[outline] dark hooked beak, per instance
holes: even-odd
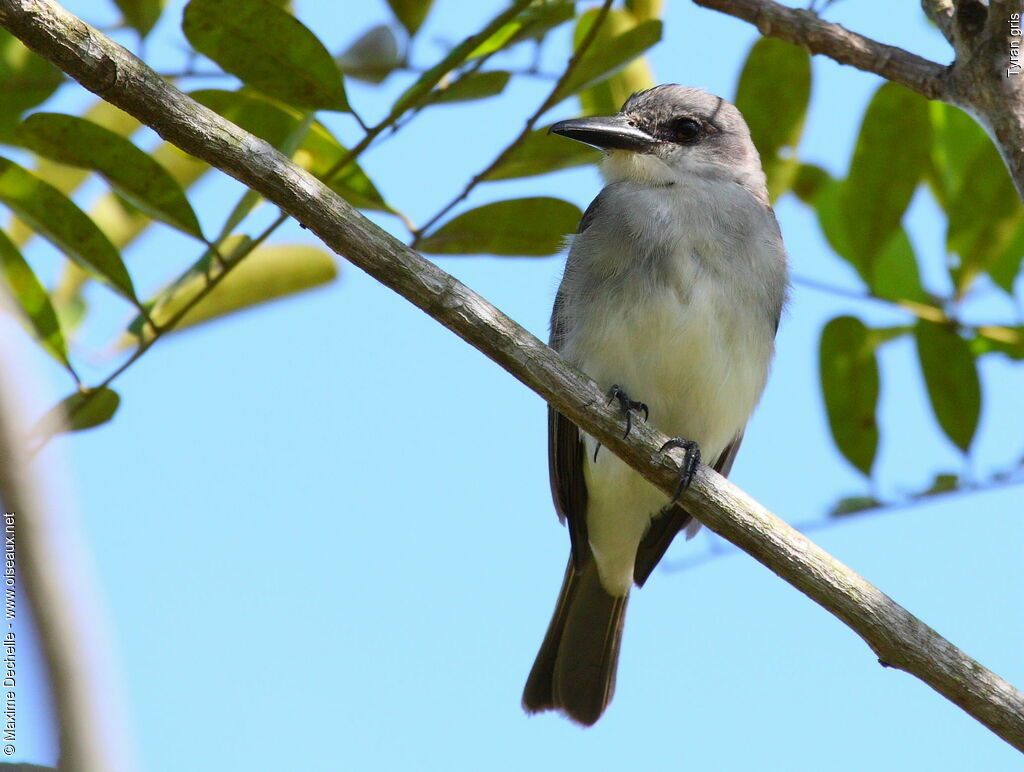
[[[549,132],[557,134],[603,149],[615,149],[646,153],[650,153],[659,141],[640,129],[630,124],[624,116],[617,116],[581,118],[557,122],[550,127]]]

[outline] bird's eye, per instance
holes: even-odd
[[[702,133],[702,128],[699,122],[690,118],[682,118],[673,122],[671,127],[676,140],[682,142],[691,142],[697,139]]]

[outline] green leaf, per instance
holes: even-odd
[[[55,308],[61,328],[70,333],[75,331],[80,325],[84,319],[88,311],[88,307],[84,299],[79,295],[74,295],[63,301]]]
[[[813,205],[818,194],[826,185],[834,180],[825,169],[812,164],[801,163],[798,167],[792,183],[792,189],[799,199],[806,204]]]
[[[489,37],[478,45],[467,58],[472,59],[488,55],[527,39],[540,40],[553,28],[573,18],[575,14],[574,3],[570,0],[550,0],[544,3],[532,5],[528,7],[514,19],[493,32]]]
[[[377,25],[360,36],[354,43],[336,58],[338,66],[345,75],[376,84],[382,82],[393,70],[402,64],[395,35],[387,25]]]
[[[929,304],[933,302],[923,288],[920,276],[916,254],[904,228],[900,226],[875,261],[871,262],[868,283],[874,295],[892,300],[906,300]]]
[[[95,170],[103,176],[111,186],[133,205],[152,217],[202,240],[203,236],[198,220],[182,188],[167,170],[127,139],[110,130],[84,119],[64,114],[39,112],[30,116],[18,127],[17,136],[22,145],[41,155],[64,164]]]
[[[432,92],[429,102],[438,104],[471,101],[494,96],[502,92],[510,79],[511,73],[504,71],[488,71],[484,72],[468,72],[446,86]]]
[[[955,193],[963,184],[968,165],[984,144],[992,144],[984,131],[975,120],[958,108],[938,101],[931,101],[929,107],[933,136],[929,181],[937,199],[948,215],[952,213],[952,200]]]
[[[51,96],[64,79],[63,73],[52,64],[33,53],[11,34],[0,28],[0,95],[0,141],[10,142],[13,137],[13,132],[24,111],[41,103]]]
[[[108,387],[102,387],[98,389],[87,389],[81,392],[77,392],[64,399],[44,415],[33,430],[32,434],[37,437],[47,437],[63,432],[80,431],[96,427],[110,421],[119,406],[120,396]]]
[[[41,157],[32,172],[68,196],[88,179],[90,174],[89,170],[72,167]],[[123,137],[127,137],[134,133],[141,125],[138,120],[113,105],[102,100],[97,100],[82,114],[83,118],[118,134]],[[12,232],[12,237],[16,243],[23,242],[24,237],[22,233]],[[20,144],[20,139],[14,139]]]
[[[562,141],[560,137],[549,135],[549,126],[533,131],[484,177],[484,181],[491,181],[532,176],[559,170],[598,162],[601,158],[601,152],[583,143]]]
[[[341,73],[335,60],[313,33],[294,17],[267,0],[191,0],[185,8],[183,30],[190,43],[200,52],[246,83],[268,95],[299,107],[345,111],[349,109]]]
[[[566,235],[574,232],[582,214],[575,205],[556,198],[538,197],[509,200],[485,205],[461,214],[418,242],[417,247],[425,252],[439,254],[489,254],[507,256],[543,256],[557,253],[562,248]]]
[[[1002,257],[1007,249],[1013,248],[1018,232],[1024,224],[1024,209],[998,151],[990,141],[984,141],[963,171],[962,184],[954,191],[950,205],[946,247],[961,258],[959,265],[951,271],[958,294],[963,295],[978,275],[986,271]]]
[[[928,167],[931,142],[931,129],[927,101],[922,97],[895,83],[886,83],[876,93],[868,107],[858,137],[848,176],[844,183],[840,199],[853,261],[866,276],[871,274],[870,266],[894,235],[917,186]]]
[[[914,499],[926,498],[932,496],[945,494],[955,492],[960,486],[961,479],[959,475],[952,473],[937,473],[932,482],[928,488],[913,495]]]
[[[154,224],[154,220],[132,205],[114,191],[109,191],[98,199],[89,210],[89,215],[117,248],[123,250]],[[186,190],[192,187],[206,174],[211,171],[211,167],[167,142],[158,145],[150,152],[151,158],[165,168],[179,185]]]
[[[397,19],[407,31],[410,37],[414,36],[422,25],[432,5],[432,0],[388,0],[388,4]]]
[[[209,246],[187,270],[162,288],[143,305],[148,312],[167,303],[171,298],[179,294],[182,288],[189,284],[201,280],[204,287],[214,278],[223,272],[224,266],[234,264],[243,259],[256,248],[252,238],[244,234],[231,234]],[[140,314],[127,327],[126,333],[121,342],[125,347],[137,344],[145,335],[151,337],[152,330],[143,329],[146,325],[146,318]]]
[[[813,203],[822,232],[831,248],[854,267],[863,278],[865,274],[865,267],[853,259],[853,247],[847,233],[847,224],[843,215],[842,200],[843,184],[839,181],[831,179],[823,183],[814,195]]]
[[[868,496],[860,495],[845,497],[837,501],[830,509],[828,513],[830,517],[845,517],[853,515],[861,514],[867,511],[883,506],[882,502],[874,496]]]
[[[820,378],[832,436],[843,456],[866,476],[870,477],[879,442],[879,431],[876,414],[880,380],[875,350],[870,341],[868,328],[859,319],[849,316],[833,318],[823,329],[819,351]]]
[[[988,272],[994,283],[1005,291],[1009,296],[1014,296],[1014,284],[1024,265],[1024,221],[1017,228],[1015,233],[1009,240],[1002,252],[995,257],[989,265]]]
[[[18,216],[50,241],[70,259],[127,298],[134,300],[135,294],[131,279],[117,250],[96,224],[70,200],[56,189],[8,159],[0,158],[0,201],[13,210]]]
[[[295,161],[320,179],[324,179],[328,171],[349,153],[321,123],[314,123],[299,149],[294,156]],[[344,198],[355,208],[389,212],[394,211],[384,200],[375,185],[358,164],[352,162],[325,182],[334,191]]]
[[[650,68],[645,58],[638,57],[610,76],[580,91],[578,97],[583,114],[607,115],[616,113],[630,95],[654,85]],[[617,37],[636,28],[639,22],[635,15],[627,11],[610,9],[588,50],[592,52],[606,46]],[[597,19],[599,9],[593,9],[581,15],[574,31],[573,43],[575,50],[579,47]]]
[[[210,89],[192,92],[191,97],[275,147],[279,147],[304,119],[302,113],[270,102],[254,94]],[[296,163],[320,178],[348,152],[321,123],[314,123],[293,156]],[[350,163],[326,184],[356,208],[392,212],[372,182],[356,163]]]
[[[504,9],[476,33],[466,38],[446,54],[443,59],[424,73],[395,100],[389,113],[388,120],[395,120],[409,110],[420,106],[437,83],[469,58],[476,49],[506,24],[513,20],[529,6],[531,0],[515,0]]]
[[[337,277],[337,264],[331,255],[319,247],[308,245],[276,245],[258,248],[243,258],[219,284],[190,310],[174,328],[175,332],[205,322],[331,282]],[[178,313],[208,285],[205,274],[193,272],[192,276],[152,305],[149,313],[158,325],[164,324]],[[136,319],[131,327],[137,330],[142,329],[141,319]]]
[[[575,5],[574,0],[548,0],[542,4],[531,6],[521,17],[523,21],[521,30],[512,38],[515,42],[528,39],[539,41],[543,39],[549,31],[575,17]]]
[[[873,294],[887,299],[933,305],[934,301],[923,288],[916,255],[905,229],[899,225],[874,260],[866,264],[854,258],[854,246],[847,232],[849,224],[843,215],[842,198],[843,184],[833,179],[826,172],[815,167],[804,171],[802,166],[793,189],[802,197],[808,196],[815,209],[822,232],[832,249],[853,266]]]
[[[767,176],[770,196],[773,201],[793,185],[799,166],[795,153],[801,134],[810,98],[811,86],[811,72],[810,55],[807,50],[774,38],[762,37],[751,48],[739,80],[735,103],[744,115]]]
[[[775,155],[784,147],[795,149],[799,141],[810,98],[811,82],[810,56],[807,50],[774,38],[762,37],[754,44],[747,57],[738,83],[735,104],[741,110],[748,125],[755,145],[762,157]]]
[[[153,220],[134,207],[125,206],[124,198],[111,190],[103,195],[89,208],[89,215],[117,248],[122,250],[153,224]],[[158,144],[148,155],[170,173],[177,183],[184,189],[190,188],[204,174],[212,168],[167,142]],[[83,117],[124,137],[130,136],[140,125],[136,119],[102,100],[97,100],[85,113]],[[41,159],[35,174],[66,194],[70,193],[89,177],[88,171]],[[24,243],[33,233],[23,226],[19,228],[11,227],[11,238],[17,243]]]
[[[149,33],[159,19],[166,0],[114,0],[121,11],[127,24],[136,30],[143,38]]]
[[[919,320],[915,332],[919,360],[934,414],[947,437],[966,454],[977,429],[981,407],[981,390],[975,360],[968,342],[949,326]]]
[[[277,148],[302,120],[303,112],[268,100],[259,95],[248,90],[234,91],[215,89],[203,89],[190,92],[192,98],[249,132],[263,139]]]
[[[606,23],[615,34],[605,37],[607,29],[601,30],[555,98],[560,100],[584,90],[614,75],[658,42],[662,35],[662,22],[655,20],[645,21],[620,33],[615,30],[615,26],[635,24],[633,17],[625,12],[609,12]],[[580,17],[574,37],[577,43],[582,40],[598,15],[594,10]],[[648,82],[640,84],[639,88],[650,86],[648,73],[643,79]],[[621,105],[621,101],[614,105],[613,112],[618,110]],[[634,70],[633,78],[639,77]]]
[[[3,231],[0,231],[0,266],[13,296],[18,303],[31,327],[32,332],[42,347],[63,365],[69,366],[67,346],[55,311],[46,290],[25,260],[16,246]]]
[[[640,21],[659,18],[662,14],[663,6],[663,0],[625,0],[624,7]]]

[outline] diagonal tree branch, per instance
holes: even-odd
[[[396,291],[488,356],[670,495],[678,479],[677,455],[658,451],[666,437],[651,427],[638,421],[628,439],[622,437],[620,415],[593,381],[563,361],[558,355],[471,290],[365,219],[331,190],[269,146],[183,95],[130,53],[49,0],[0,0],[0,23],[32,49],[99,95],[137,117],[171,142],[242,181],[301,222],[331,248]],[[745,551],[828,610],[861,636],[883,664],[913,673],[1020,750],[1024,750],[1024,694],[988,670],[712,470],[702,467],[683,501],[703,523]]]
[[[775,37],[805,48],[815,54],[823,54],[842,64],[847,64],[904,85],[930,99],[944,99],[946,68],[940,65],[899,48],[883,44],[850,31],[838,24],[827,22],[811,11],[792,8],[770,0],[693,0],[696,4],[745,20],[756,26],[762,35]]]
[[[1024,199],[1024,73],[1019,53],[1021,40],[1010,23],[1012,14],[1023,14],[1022,0],[922,0],[923,9],[954,47],[956,59],[948,68],[896,47],[882,44],[824,20],[810,11],[792,8],[770,0],[692,0],[697,4],[753,23],[763,35],[775,37],[903,85],[929,98],[949,103],[970,113],[993,139],[1022,199]]]

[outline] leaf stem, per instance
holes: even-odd
[[[458,204],[467,198],[475,187],[481,182],[517,148],[523,143],[543,114],[561,99],[560,92],[595,39],[607,16],[613,0],[604,0],[594,21],[569,60],[564,71],[542,103],[527,120],[519,135],[483,170],[470,179],[461,192],[446,204],[422,226],[413,232],[413,238],[410,244],[414,249],[427,231]]]

